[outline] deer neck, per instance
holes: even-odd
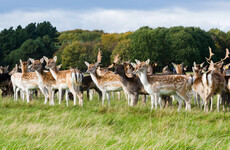
[[[35,70],[35,71],[37,75],[39,80],[42,81],[44,72],[42,68],[38,70]]]
[[[96,69],[94,72],[90,73],[90,75],[93,81],[97,86],[98,84],[99,74],[98,76]]]
[[[121,80],[122,84],[124,84],[124,86],[127,82],[127,80],[131,79],[129,78],[128,78],[124,72],[122,73],[120,73],[118,74]]]
[[[58,72],[57,67],[52,67],[54,68],[50,68],[50,71],[52,75],[55,79],[56,81],[58,76],[59,70]]]
[[[141,81],[144,86],[146,86],[150,85],[150,84],[147,77],[147,70],[142,71],[144,72],[139,72],[138,74]]]

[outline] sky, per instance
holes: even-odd
[[[121,32],[134,31],[143,26],[148,26],[154,28],[160,27],[185,26],[195,26],[207,31],[212,28],[217,28],[225,32],[230,31],[230,0],[112,0],[114,1],[108,0],[0,0],[0,31],[11,27],[15,28],[20,24],[23,28],[30,23],[39,23],[44,21],[48,21],[60,31],[64,31],[77,29],[94,30],[103,30],[110,33],[116,32],[121,33]]]

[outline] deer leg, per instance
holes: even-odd
[[[155,110],[157,110],[157,107],[159,98],[159,94],[156,93],[154,94],[155,98]]]
[[[210,111],[214,110],[213,109],[213,97],[211,97],[211,105],[210,103],[211,107],[210,105]]]
[[[113,99],[114,101],[115,97],[115,92],[111,92]],[[108,96],[107,97],[108,99]]]
[[[89,99],[92,100],[91,98],[92,98],[90,94],[90,90],[89,89],[85,90],[87,91],[87,99],[89,102]]]
[[[151,99],[151,110],[153,110],[154,102],[154,95],[150,95]]]
[[[194,103],[195,107],[197,104],[197,94],[194,90],[192,93],[193,93]],[[199,103],[198,106],[199,108]]]
[[[173,96],[177,99],[179,106],[177,110],[179,112],[182,106],[183,102],[182,98],[178,95],[177,94]]]
[[[65,90],[66,102],[67,107],[68,105],[68,98],[69,100],[68,94],[69,90],[67,89]]]
[[[82,106],[83,106],[83,92],[79,91],[77,91],[77,95],[79,100],[79,105]]]
[[[220,94],[217,94],[217,110],[219,113],[219,108],[220,104],[221,96]]]
[[[106,92],[104,90],[102,93],[102,105],[104,105],[105,95],[106,97]]]
[[[110,93],[106,92],[108,93],[106,93],[108,101],[108,105],[110,106]]]
[[[164,108],[162,106],[162,100],[161,96],[158,96],[159,100],[160,109]]]
[[[74,87],[72,86],[70,86],[69,89],[72,94],[73,94],[74,100],[74,105],[76,105],[76,95],[77,95],[76,91],[79,91],[77,90],[75,91]]]
[[[121,100],[121,92],[119,92],[121,91],[117,92],[118,98],[118,100]]]
[[[60,87],[58,91],[59,97],[59,106],[61,104],[62,96],[62,88]]]
[[[27,103],[29,103],[30,94],[29,89],[26,89],[26,91]]]
[[[146,95],[142,95],[142,104],[146,104]]]
[[[16,102],[18,98],[18,91],[21,89],[17,88],[16,87],[15,96]]]

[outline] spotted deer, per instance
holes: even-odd
[[[40,84],[44,85],[46,89],[48,92],[49,99],[49,103],[50,105],[54,105],[54,89],[58,89],[58,87],[56,83],[56,81],[52,75],[51,72],[45,72],[43,69],[44,58],[42,58],[39,60],[30,59],[30,60],[32,63],[32,69],[34,69],[36,74],[38,78],[38,84]],[[47,98],[44,103],[45,105],[47,102]],[[67,100],[67,107],[68,105],[68,98]]]
[[[119,76],[114,74],[112,71],[108,71],[102,76],[99,75],[97,71],[97,68],[100,62],[100,60],[93,64],[89,64],[88,62],[85,62],[86,66],[88,67],[87,72],[91,74],[90,75],[92,79],[97,86],[102,92],[102,105],[104,105],[105,96],[107,93],[108,105],[110,105],[110,97],[109,93],[112,92],[117,91],[121,91],[122,89],[120,80]],[[118,60],[113,60],[116,61]]]
[[[147,76],[147,67],[149,63],[149,59],[145,62],[140,62],[139,60],[135,60],[137,64],[132,64],[134,65],[136,69],[135,69],[134,73],[137,73],[140,78],[141,81],[144,86],[145,90],[151,95],[151,109],[153,109],[154,98],[155,96],[155,109],[157,109],[157,104],[159,97],[159,95],[174,95],[178,101],[179,105],[178,112],[181,108],[183,100],[186,102],[186,110],[191,110],[190,96],[190,92],[189,91],[191,88],[192,80],[190,76],[186,75],[162,75],[158,74],[150,76]]]
[[[43,84],[39,82],[38,78],[35,72],[27,72],[27,69],[28,65],[27,67],[28,62],[23,62],[20,58],[20,62],[22,71],[21,80],[20,84],[22,85],[22,90],[24,90],[26,94],[27,102],[29,102],[30,90],[36,89],[40,89],[42,93],[45,97],[45,101],[47,101],[48,97],[48,92]]]
[[[78,96],[79,101],[79,105],[83,106],[83,96],[79,89],[82,82],[83,75],[80,71],[76,69],[72,69],[66,70],[58,71],[56,62],[57,60],[57,56],[56,56],[52,59],[48,59],[48,58],[44,56],[43,58],[45,59],[46,63],[46,68],[49,69],[52,75],[56,81],[56,84],[58,88],[59,98],[59,104],[61,103],[62,95],[62,89],[65,89],[66,91],[67,100],[68,98],[68,89],[73,94],[74,98],[74,105],[76,105],[76,96]]]
[[[211,52],[211,48],[209,46],[210,56],[209,58],[206,58],[208,63],[210,64],[207,72],[202,75],[203,92],[199,91],[197,91],[200,95],[201,97],[204,101],[204,111],[207,112],[208,112],[208,102],[216,93],[218,97],[217,100],[217,110],[219,113],[219,107],[221,95],[222,91],[225,90],[225,81],[224,77],[220,71],[224,61],[225,60],[229,57],[229,52],[227,48],[226,50],[226,54],[225,58],[215,63],[211,60],[211,58],[214,54]]]

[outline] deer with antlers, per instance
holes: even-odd
[[[62,95],[62,89],[65,89],[66,91],[66,99],[68,102],[68,89],[73,94],[74,98],[74,105],[76,105],[76,96],[78,96],[79,101],[79,105],[83,106],[83,96],[81,91],[80,93],[80,86],[82,83],[83,74],[78,70],[76,69],[63,70],[61,71],[57,70],[57,66],[56,62],[57,60],[57,56],[56,56],[52,59],[48,59],[48,58],[44,56],[43,58],[45,59],[46,63],[46,68],[49,69],[53,77],[56,81],[56,84],[58,88],[59,98],[59,104],[61,103]],[[68,106],[68,103],[67,104]]]
[[[85,62],[86,66],[88,67],[87,72],[91,74],[90,75],[92,79],[97,86],[102,92],[102,105],[104,104],[105,96],[107,93],[108,105],[110,105],[110,97],[109,93],[115,91],[121,91],[122,89],[120,79],[118,75],[116,75],[111,71],[104,72],[103,75],[102,75],[98,73],[97,68],[99,64],[101,61],[101,53],[99,50],[98,56],[99,58],[96,63],[92,64],[90,64],[87,62]],[[114,63],[117,63],[119,61],[119,57],[117,55],[114,60]]]
[[[211,58],[214,54],[212,52],[210,47],[209,46],[210,57],[205,59],[208,60],[206,61],[210,64],[207,72],[203,74],[201,78],[203,87],[202,89],[200,88],[198,88],[198,84],[194,84],[193,86],[196,92],[199,93],[199,94],[204,101],[204,111],[207,112],[208,112],[208,101],[215,95],[213,94],[217,94],[218,98],[217,99],[217,110],[219,113],[219,107],[221,95],[222,91],[225,90],[225,81],[224,77],[221,73],[220,70],[223,64],[224,60],[226,60],[229,56],[228,57],[229,53],[228,49],[226,49],[226,54],[225,58],[215,63],[211,60]],[[203,92],[202,90],[203,89]]]
[[[174,95],[178,101],[179,105],[178,112],[181,108],[183,99],[186,103],[186,110],[191,110],[190,96],[190,92],[189,91],[191,87],[192,81],[191,77],[186,75],[158,75],[158,74],[151,76],[147,76],[147,67],[149,63],[149,59],[145,62],[140,62],[139,60],[135,60],[137,64],[131,64],[136,68],[134,72],[135,73],[137,73],[140,78],[141,81],[144,86],[144,88],[151,96],[151,109],[153,109],[154,98],[155,96],[155,109],[157,109],[157,105],[158,101],[160,95]],[[161,103],[160,101],[160,105],[161,107]]]

